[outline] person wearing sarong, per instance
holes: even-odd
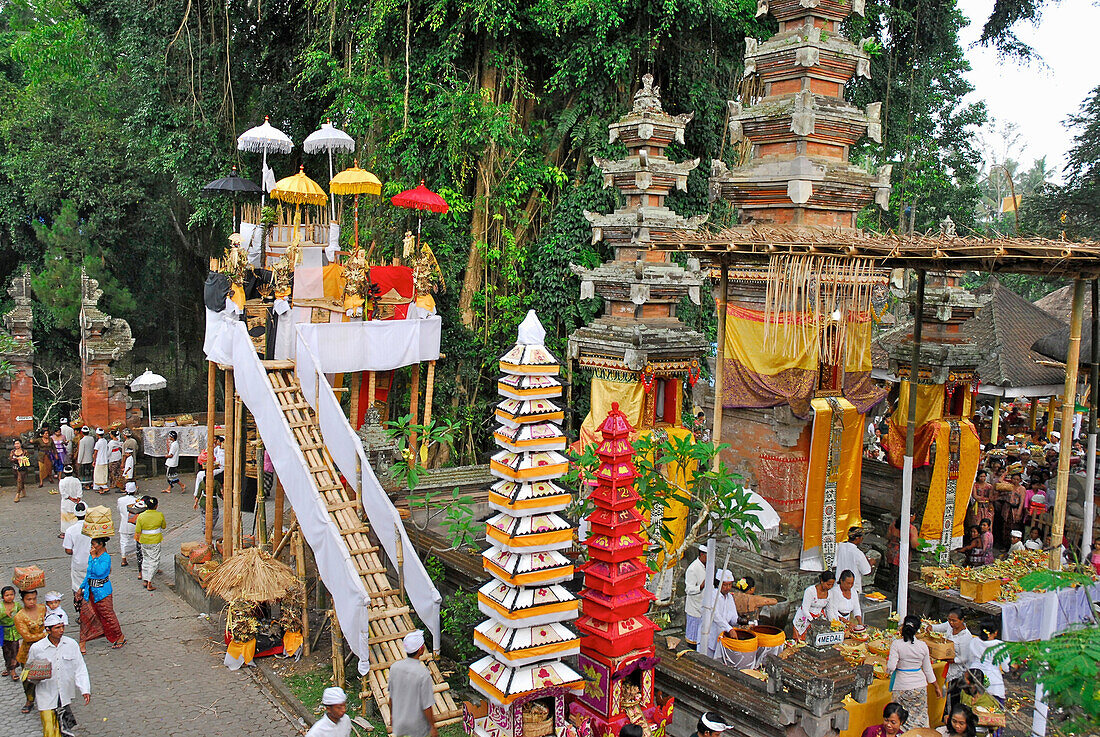
[[[152,580],[159,567],[161,549],[160,548],[166,526],[165,516],[157,510],[158,500],[150,495],[142,498],[147,508],[136,517],[134,539],[139,544],[142,558],[141,577],[145,588],[150,591],[155,590]]]
[[[704,620],[697,652],[724,662],[726,658],[725,648],[720,644],[720,638],[737,626],[738,617],[732,589],[735,578],[730,570],[721,570],[716,574],[720,587],[714,594],[712,606],[703,608]],[[709,615],[709,631],[705,621]]]
[[[3,650],[4,669],[0,676],[10,676],[12,680],[18,680],[17,672],[18,667],[17,656],[19,645],[19,635],[16,629],[13,617],[23,606],[17,601],[15,588],[9,585],[0,590],[0,627],[3,631]]]
[[[700,544],[698,558],[688,566],[685,573],[685,614],[686,620],[685,639],[690,646],[697,647],[699,638],[706,573],[707,547]]]
[[[98,494],[106,493],[109,481],[109,447],[102,428],[97,428],[95,444],[93,450],[93,472],[92,476],[93,488]]]
[[[39,488],[41,488],[46,481],[52,481],[54,477],[54,459],[56,455],[56,450],[48,429],[43,428],[39,436],[35,441],[35,445],[38,455],[38,474]]]
[[[63,475],[59,483],[60,507],[60,532],[59,537],[63,539],[65,531],[76,521],[75,511],[76,504],[82,501],[83,489],[79,480],[74,474],[74,468],[70,465],[66,465],[62,470]]]
[[[13,617],[14,626],[21,640],[20,646],[16,657],[18,664],[25,666],[28,661],[28,653],[31,646],[46,636],[43,623],[46,612],[46,606],[38,604],[38,595],[36,590],[26,590],[20,592],[23,608],[15,613]],[[30,713],[34,704],[35,693],[34,682],[24,681],[23,685],[26,701],[21,710],[24,714]]]
[[[136,494],[136,484],[131,480],[126,486],[124,493],[117,501],[117,509],[120,521],[119,532],[119,540],[121,560],[120,566],[124,567],[128,566],[128,556],[133,556],[137,548],[137,544],[134,539],[134,524],[130,520],[130,515],[128,508],[137,501]]]
[[[59,476],[69,459],[68,444],[60,428],[53,433],[52,439],[54,446],[55,452],[52,458],[53,466],[53,473],[55,478]]]
[[[107,537],[99,537],[92,541],[86,577],[81,586],[82,601],[80,611],[80,646],[83,653],[87,641],[101,635],[105,636],[115,650],[120,648],[126,643],[113,608],[113,589],[110,581],[111,559],[106,549],[108,541]]]
[[[9,454],[9,459],[12,468],[15,481],[16,494],[13,502],[18,502],[26,496],[25,489],[26,476],[31,467],[30,457],[18,438],[13,441],[13,448]]]
[[[899,704],[909,712],[909,719],[905,725],[910,729],[929,727],[927,685],[932,684],[938,699],[943,697],[943,692],[936,680],[932,667],[928,645],[915,637],[921,626],[921,618],[916,615],[907,615],[901,624],[901,638],[893,640],[890,647],[886,670],[890,675],[890,686],[893,701]]]
[[[76,442],[76,462],[75,466],[78,476],[82,482],[90,481],[92,476],[92,468],[95,440],[89,427],[85,425],[81,428],[79,437]]]
[[[835,573],[829,569],[819,574],[819,581],[805,590],[801,604],[794,615],[793,628],[795,639],[800,641],[804,639],[811,621],[825,615],[826,610],[829,600],[829,593],[835,584]]]
[[[995,514],[994,505],[994,490],[993,485],[987,481],[987,470],[978,470],[972,492],[972,498],[975,505],[975,521],[978,525],[984,519],[988,519],[992,528]]]
[[[28,660],[48,661],[50,665],[50,677],[34,683],[35,701],[39,710],[43,737],[75,737],[76,720],[69,705],[78,692],[82,695],[85,705],[90,704],[90,679],[86,664],[74,641],[64,635],[65,626],[57,614],[52,613],[46,616],[44,625],[48,635],[31,646]]]
[[[122,471],[122,464],[123,458],[121,437],[118,430],[112,430],[108,442],[108,474],[110,487],[115,489],[122,490],[125,484]]]

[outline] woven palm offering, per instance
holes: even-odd
[[[113,536],[114,532],[112,517],[110,508],[103,506],[97,506],[88,510],[85,517],[82,529],[82,534],[92,538],[109,537]]]

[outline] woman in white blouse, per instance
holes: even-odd
[[[804,639],[811,621],[825,615],[829,599],[829,591],[833,588],[835,581],[835,575],[833,571],[827,570],[819,573],[819,581],[805,590],[801,604],[795,615],[793,625],[796,640]]]
[[[854,573],[848,569],[841,572],[836,585],[829,591],[827,609],[829,619],[842,622],[850,630],[862,624],[862,614],[858,592],[854,589],[855,578]]]
[[[921,626],[921,618],[915,615],[907,615],[901,624],[901,638],[893,641],[890,647],[887,665],[893,701],[899,703],[908,710],[910,716],[905,726],[910,729],[929,727],[927,696],[927,685],[932,684],[938,698],[943,698],[943,692],[937,681],[932,669],[930,654],[926,643],[915,638]]]

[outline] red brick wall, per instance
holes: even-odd
[[[30,364],[15,363],[17,371],[10,381],[10,389],[0,390],[0,437],[7,438],[14,437],[23,433],[34,430],[33,409],[33,384],[32,369]],[[18,417],[30,417],[30,420],[17,420]]]
[[[81,405],[82,409],[81,418],[83,422],[91,427],[107,427],[116,422],[129,426],[140,424],[140,411],[136,408],[130,411],[128,416],[129,395],[125,385],[113,380],[108,369],[102,365],[94,365],[82,375]]]

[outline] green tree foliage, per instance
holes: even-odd
[[[1100,85],[1092,90],[1083,102],[1078,113],[1068,118],[1067,126],[1075,130],[1074,143],[1069,153],[1064,171],[1065,181],[1062,185],[1047,183],[1040,187],[1036,196],[1024,201],[1021,213],[1021,226],[1030,231],[1053,237],[1059,237],[1064,233],[1069,240],[1100,239]]]

